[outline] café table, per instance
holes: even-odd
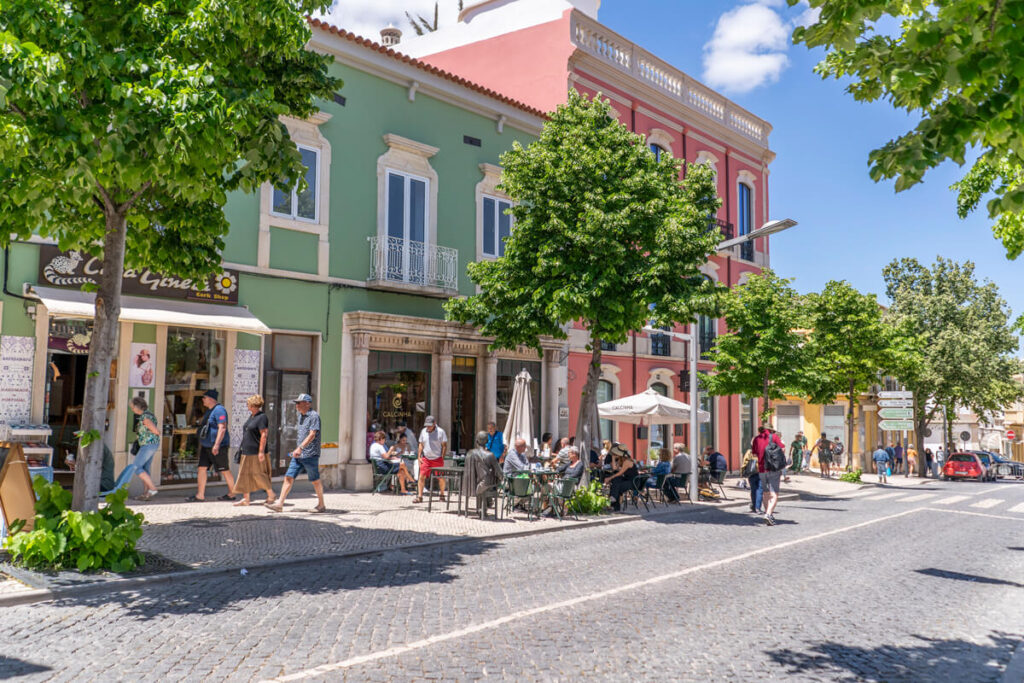
[[[432,468],[430,472],[430,478],[428,482],[428,512],[431,512],[434,492],[434,488],[433,484],[436,479],[443,479],[446,483],[447,487],[446,512],[450,507],[451,497],[457,494],[457,512],[461,514],[462,504],[462,477],[464,473],[464,467],[446,467]]]

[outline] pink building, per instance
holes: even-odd
[[[622,123],[645,137],[655,153],[667,152],[688,162],[708,162],[718,174],[718,190],[723,202],[717,221],[727,237],[748,234],[769,220],[768,167],[774,157],[768,143],[771,125],[599,23],[597,17],[601,0],[480,0],[468,2],[455,25],[403,42],[398,50],[548,112],[565,101],[569,88],[610,99]],[[605,347],[599,401],[653,389],[675,398],[689,400],[685,343],[662,335],[638,333],[624,345]],[[712,444],[726,455],[735,470],[752,433],[757,412],[755,401],[732,397],[703,397],[700,406],[712,414],[711,422],[701,426],[700,445]],[[769,265],[768,237],[733,247],[715,257],[702,268],[707,277],[732,286]],[[651,448],[687,440],[687,425],[642,429],[602,422],[602,437],[620,441],[642,456]],[[572,330],[567,370],[569,387],[561,422],[564,434],[574,427],[589,356],[585,330]],[[703,351],[723,329],[719,320],[702,320],[696,330]],[[700,362],[701,372],[713,371],[713,363]]]

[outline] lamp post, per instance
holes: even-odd
[[[689,440],[691,476],[689,490],[690,502],[696,502],[699,494],[698,482],[699,476],[697,452],[698,446],[699,414],[698,365],[699,352],[697,348],[699,319],[691,322],[693,334],[658,330],[650,326],[643,327],[644,332],[666,334],[674,338],[688,342],[688,356],[690,380],[690,429]],[[721,242],[715,249],[720,252],[742,243],[781,232],[797,225],[795,220],[788,218],[767,222],[758,229],[747,234]]]

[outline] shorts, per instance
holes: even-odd
[[[759,473],[760,485],[764,491],[778,494],[780,490],[782,471],[770,472],[767,471]]]
[[[444,467],[444,458],[430,459],[423,458],[421,461],[420,470],[420,477],[429,480],[430,474],[433,469]]]
[[[833,455],[819,455],[819,464],[832,464],[833,460]]]
[[[294,479],[304,471],[307,475],[309,481],[313,482],[318,481],[320,477],[319,468],[319,456],[313,457],[304,457],[300,458],[292,457],[285,476],[288,478]]]
[[[198,467],[203,468],[211,468],[218,472],[228,471],[230,469],[228,457],[228,448],[222,445],[219,449],[218,454],[214,455],[212,452],[212,446],[200,446],[199,452]]]

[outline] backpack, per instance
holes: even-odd
[[[764,457],[764,463],[767,470],[773,472],[780,471],[786,468],[786,456],[784,451],[775,441],[770,441],[765,450]]]

